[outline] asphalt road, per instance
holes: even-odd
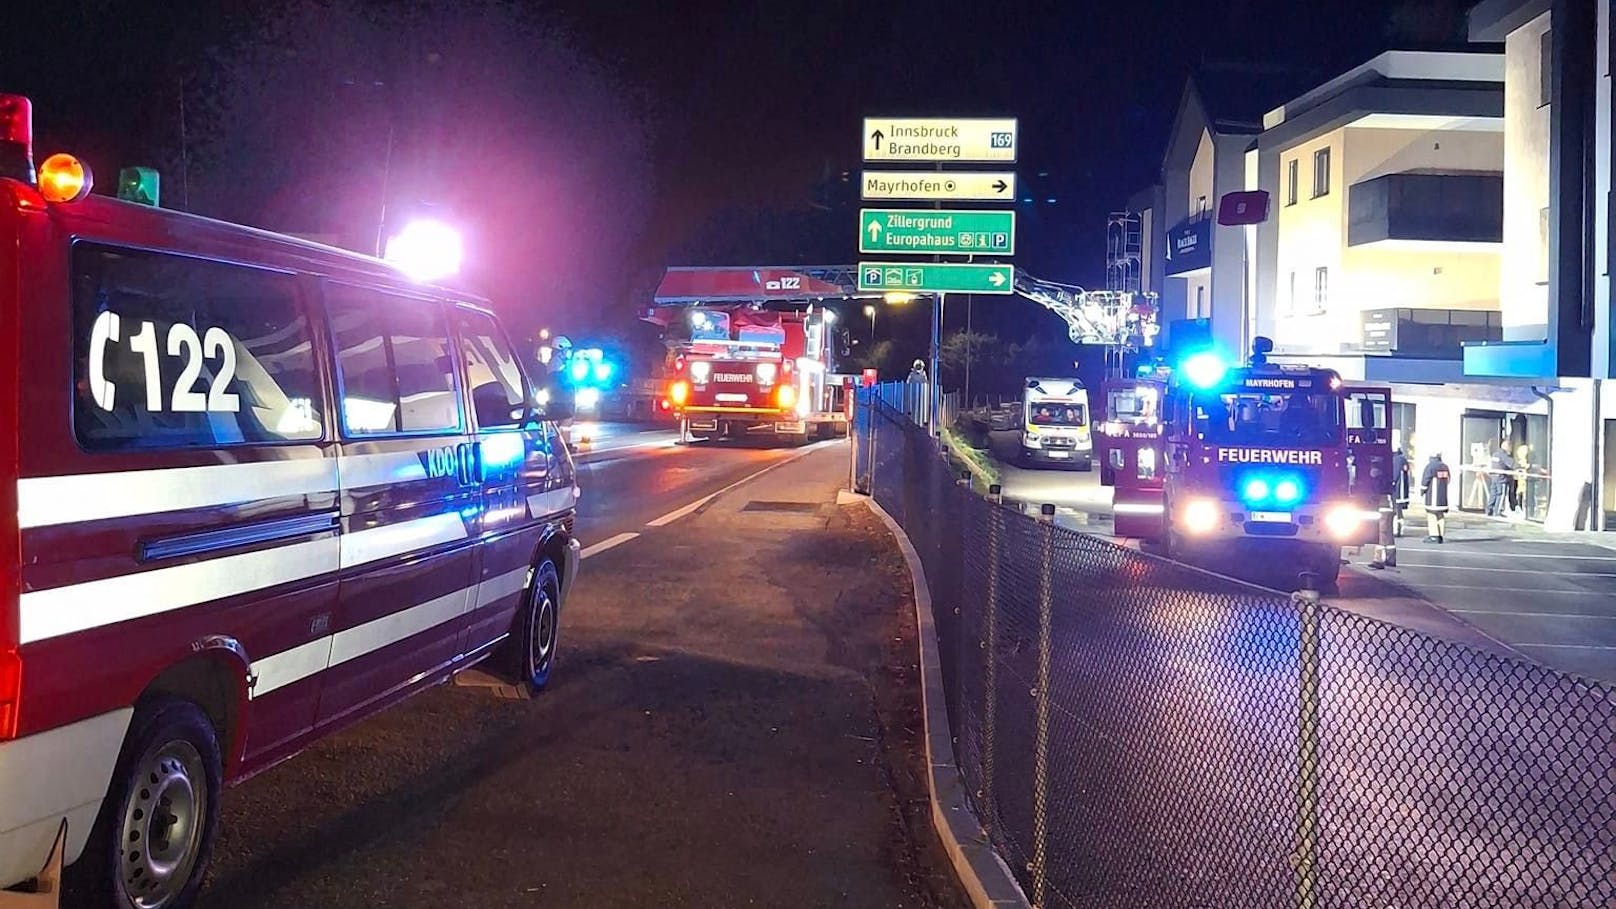
[[[1380,571],[1370,569],[1371,551],[1349,555],[1338,593],[1329,600],[1352,611],[1484,649],[1520,655],[1554,668],[1616,683],[1616,551],[1570,536],[1546,536],[1532,527],[1455,520],[1443,545],[1423,543],[1423,521],[1410,521],[1408,535],[1399,541],[1398,568]],[[1057,522],[1101,535],[1110,532],[1110,490],[1099,484],[1099,472],[1029,469],[1014,466],[1015,433],[992,433],[990,440],[1005,497],[1033,513],[1044,503],[1057,505]],[[1272,587],[1284,587],[1293,580],[1286,565],[1256,563],[1206,566],[1246,581]]]
[[[961,904],[929,826],[912,611],[897,550],[867,511],[833,504],[846,462],[845,448],[835,443],[806,450],[647,447],[625,454],[586,456],[579,530],[589,553],[563,620],[557,681],[534,700],[500,700],[484,689],[436,688],[339,734],[226,794],[224,825],[204,907],[796,906],[953,907]],[[708,499],[755,472],[793,459],[793,463]]]

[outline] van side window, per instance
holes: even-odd
[[[326,305],[337,349],[338,368],[343,392],[343,420],[349,435],[459,431],[463,424],[456,388],[455,371],[445,317],[439,304],[379,291],[336,284],[326,284]]]
[[[520,426],[528,413],[528,399],[527,384],[513,349],[499,325],[486,314],[458,308],[455,316],[462,354],[467,370],[469,395],[479,428],[485,429]]]
[[[168,254],[123,249],[81,242],[72,251],[72,299],[75,328],[75,432],[83,447],[93,450],[162,449],[319,440],[323,436],[321,385],[307,319],[298,302],[294,277],[281,273]]]

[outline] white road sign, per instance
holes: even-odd
[[[977,162],[1014,162],[1017,157],[1017,120],[1013,118],[875,118],[864,118],[862,141],[865,161],[954,163]]]
[[[931,201],[1014,201],[1016,189],[1016,175],[1012,172],[969,172],[935,173],[912,171],[864,171],[862,175],[862,198],[866,200]]]

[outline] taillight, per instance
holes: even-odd
[[[10,740],[17,736],[19,725],[19,711],[21,695],[22,659],[15,649],[0,652],[0,741]]]
[[[796,391],[794,386],[787,384],[781,384],[776,390],[777,406],[781,409],[788,409],[794,406],[796,399]]]
[[[669,397],[673,404],[677,406],[681,406],[687,402],[690,392],[690,383],[680,380],[675,382],[670,386],[669,393]]]

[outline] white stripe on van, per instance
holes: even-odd
[[[342,488],[351,489],[425,480],[428,476],[419,450],[376,453],[339,457],[338,462]]]
[[[343,569],[447,543],[467,539],[468,533],[464,520],[458,512],[447,512],[402,522],[341,534],[340,539],[340,563]]]
[[[338,488],[337,461],[327,458],[301,458],[289,460],[27,478],[18,480],[18,521],[22,529],[225,505],[261,499],[334,491]]]
[[[478,608],[525,590],[530,569],[523,567],[489,579],[481,583],[255,661],[251,668],[259,681],[249,694],[252,698],[262,697],[277,689],[317,674],[322,671],[376,651],[464,615],[473,601]]]
[[[575,506],[578,489],[574,486],[566,487],[528,496],[527,501],[531,517],[535,519],[547,518]]]
[[[214,600],[334,572],[338,567],[341,548],[336,536],[321,539],[21,594],[19,599],[20,643],[26,644],[76,632],[158,614]]]

